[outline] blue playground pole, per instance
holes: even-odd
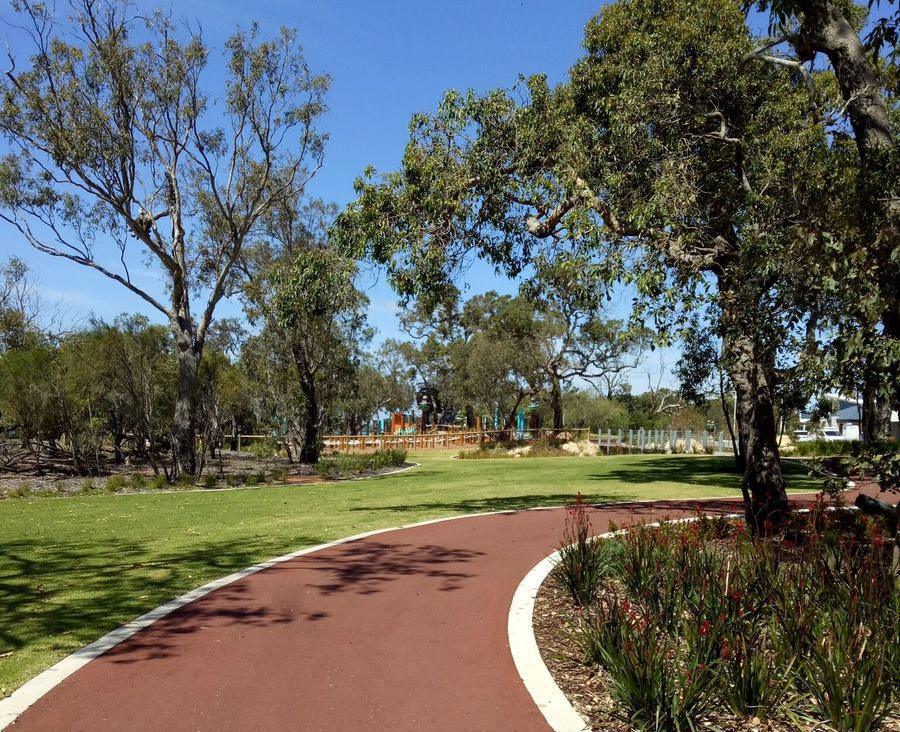
[[[516,437],[519,441],[524,438],[525,422],[525,417],[526,417],[524,409],[520,409],[517,413],[516,418]]]

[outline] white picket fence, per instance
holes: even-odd
[[[705,431],[696,432],[655,429],[617,429],[605,428],[597,432],[597,443],[599,448],[609,454],[613,452],[622,453],[707,454],[732,453],[731,438],[720,431],[716,434]]]

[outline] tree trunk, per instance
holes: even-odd
[[[300,449],[298,459],[300,463],[314,464],[318,461],[320,452],[319,417],[319,405],[315,385],[310,381],[303,379],[300,384],[307,401],[307,410],[304,423],[304,431],[303,442]]]
[[[320,419],[320,408],[317,389],[315,381],[315,374],[311,371],[303,354],[296,348],[291,349],[298,375],[299,386],[306,400],[306,411],[304,419],[303,440],[298,453],[298,463],[314,464],[318,461],[321,449],[319,429]]]
[[[178,378],[172,430],[174,443],[175,474],[183,473],[193,475],[196,470],[195,417],[196,395],[200,350],[195,345],[189,320],[184,318],[178,318],[173,324],[175,339]]]
[[[863,166],[880,165],[881,153],[894,147],[888,108],[881,91],[882,87],[875,69],[870,63],[859,35],[837,5],[828,0],[805,0],[799,4],[804,17],[794,43],[801,58],[808,59],[813,51],[824,53],[832,64],[850,119]]]
[[[768,533],[783,522],[788,506],[777,440],[777,431],[773,395],[774,357],[759,347],[750,331],[745,331],[732,336],[727,344],[728,351],[729,373],[736,389],[738,410],[738,429],[745,456],[745,468],[742,486],[747,526],[756,534]]]
[[[515,436],[515,426],[516,416],[520,405],[527,395],[527,393],[520,393],[517,398],[508,416],[506,425],[504,429],[505,432],[509,441],[513,441]]]
[[[554,373],[551,376],[551,407],[553,419],[553,427],[554,431],[559,432],[563,430],[564,426],[562,403],[562,395],[560,382],[558,377]]]
[[[733,449],[735,460],[735,471],[742,474],[746,471],[746,440],[741,438],[734,432],[738,426],[733,423],[730,414],[730,409],[725,396],[724,379],[721,369],[719,371],[719,389],[720,401]],[[735,403],[735,410],[737,407],[737,403]]]
[[[237,420],[232,416],[231,421],[230,449],[233,452],[237,452],[238,446],[237,442],[238,442]]]
[[[861,426],[862,438],[865,444],[872,445],[891,438],[891,400],[885,389],[879,389],[878,374],[867,374],[864,380],[862,393]]]

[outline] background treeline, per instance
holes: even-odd
[[[225,45],[224,74],[207,83],[211,54],[198,30],[163,13],[136,15],[116,0],[76,0],[61,15],[49,4],[15,4],[14,47],[27,49],[1,80],[0,129],[8,148],[0,163],[0,216],[26,244],[111,279],[153,308],[166,329],[174,362],[174,402],[133,411],[171,417],[164,428],[133,416],[172,476],[201,472],[205,446],[220,427],[207,369],[215,371],[217,309],[223,298],[241,298],[254,333],[232,363],[258,360],[251,372],[267,414],[303,462],[316,459],[322,428],[364,423],[373,412],[358,375],[366,357],[365,297],[357,288],[358,263],[382,265],[408,310],[409,344],[388,349],[383,358],[414,368],[417,401],[432,414],[495,414],[507,429],[521,405],[546,398],[553,426],[563,426],[565,391],[575,383],[598,384],[650,345],[681,343],[680,398],[701,410],[734,394],[733,429],[749,524],[756,530],[779,523],[788,508],[778,440],[786,415],[826,388],[862,397],[862,437],[873,447],[889,435],[891,413],[900,407],[900,161],[898,135],[897,11],[831,0],[784,2],[721,0],[618,0],[604,6],[586,27],[582,54],[559,85],[537,74],[508,89],[446,93],[433,113],[413,116],[407,147],[395,172],[364,170],[344,211],[309,198],[308,186],[323,165],[327,134],[321,128],[330,78],[310,70],[293,30],[265,37],[256,26],[235,32]],[[515,298],[488,293],[462,301],[455,284],[476,256],[522,285]],[[72,410],[52,430],[51,449],[62,442],[63,422],[95,425],[66,441],[85,463],[97,443],[93,401],[52,396],[61,411]],[[615,287],[633,298],[625,323],[604,319],[602,306]],[[128,263],[152,266],[163,286],[148,290],[129,275]],[[656,418],[671,411],[674,394],[651,388]],[[62,381],[70,350],[51,344]],[[765,33],[758,30],[759,12],[771,20]]]
[[[402,317],[410,339],[389,341],[372,350],[358,292],[325,342],[323,323],[308,315],[304,329],[274,325],[261,318],[259,332],[251,333],[237,320],[222,319],[211,328],[198,371],[196,426],[199,474],[218,449],[237,450],[237,435],[267,435],[261,450],[277,448],[291,461],[316,461],[324,433],[360,433],[395,411],[429,411],[429,423],[474,428],[478,416],[486,428],[512,429],[518,409],[528,410],[529,421],[550,427],[666,427],[702,429],[711,420],[721,427],[722,407],[714,400],[702,409],[687,407],[679,394],[667,388],[632,396],[626,378],[651,340],[649,333],[629,334],[621,321],[605,320],[597,312],[569,321],[553,305],[523,295],[511,296],[489,292],[459,304],[455,298],[438,319],[411,308]],[[174,439],[171,428],[177,397],[178,366],[171,330],[137,315],[123,315],[110,322],[96,321],[63,330],[36,295],[26,266],[12,258],[3,267],[4,300],[0,314],[0,428],[3,432],[3,467],[62,467],[76,474],[97,474],[121,464],[150,465],[156,473],[172,478]],[[299,343],[306,329],[318,321],[315,358],[308,385],[300,385],[305,353]],[[252,316],[258,300],[247,299]]]

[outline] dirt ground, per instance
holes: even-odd
[[[75,476],[65,461],[42,460],[39,464],[33,460],[24,460],[0,472],[0,497],[20,497],[30,495],[68,495],[83,494],[99,491],[122,493],[157,491],[161,489],[218,489],[242,486],[250,486],[268,482],[283,483],[316,482],[320,480],[314,465],[289,463],[285,457],[260,457],[248,452],[222,451],[216,458],[209,460],[198,483],[187,481],[174,485],[165,482],[164,476],[155,474],[151,466],[146,464],[131,464],[128,460],[118,465],[110,460],[106,462],[107,473],[97,476]]]

